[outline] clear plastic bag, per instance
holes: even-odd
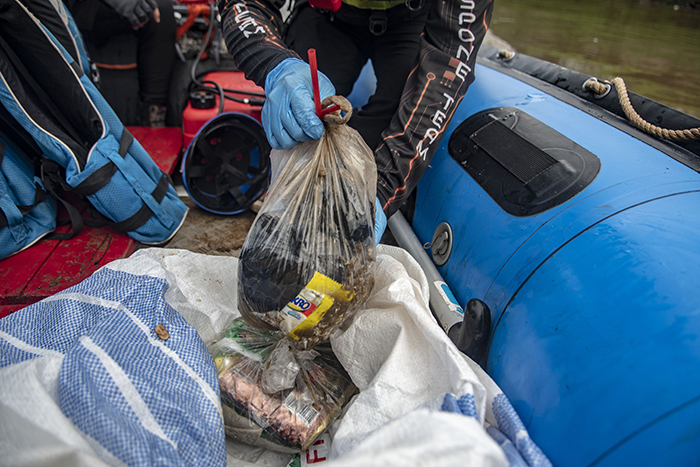
[[[365,302],[374,284],[373,267],[375,260],[374,221],[374,203],[376,195],[376,167],[373,153],[356,131],[345,124],[349,118],[350,105],[343,97],[331,96],[323,104],[336,103],[346,112],[343,118],[339,110],[324,117],[326,128],[321,140],[300,144],[279,158],[285,160],[284,166],[279,168],[268,195],[246,238],[240,255],[238,281],[239,311],[249,324],[262,329],[281,330],[292,339],[297,349],[309,349],[328,338],[330,333]]]
[[[287,338],[281,332],[263,331],[253,328],[241,319],[237,319],[229,327],[222,338],[210,348],[217,366],[226,434],[248,444],[285,452],[298,452],[307,449],[318,437],[340,414],[345,404],[357,390],[327,345],[321,345],[311,351],[300,351],[292,349]]]

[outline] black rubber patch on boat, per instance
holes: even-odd
[[[505,211],[516,216],[527,216],[537,214],[567,201],[585,188],[597,175],[600,169],[600,160],[592,153],[533,117],[515,108],[503,107],[482,111],[465,120],[453,133],[448,144],[449,153]]]

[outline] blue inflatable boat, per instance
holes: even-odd
[[[475,81],[457,112],[416,192],[415,208],[405,213],[420,244],[433,247],[429,254],[445,283],[436,285],[457,316],[475,298],[488,313],[483,356],[476,357],[510,399],[534,440],[558,466],[700,465],[700,173],[700,142],[672,142],[656,138],[637,129],[624,118],[615,89],[601,97],[583,86],[590,77],[528,56],[512,55],[484,45],[481,51]],[[658,126],[676,129],[700,127],[700,120],[631,93],[630,100],[641,116]],[[458,320],[436,313],[447,331]]]

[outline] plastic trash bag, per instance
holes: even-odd
[[[301,351],[291,349],[289,340],[279,331],[264,331],[255,329],[239,318],[231,324],[221,339],[210,348],[217,367],[226,434],[247,444],[285,452],[299,452],[307,449],[340,414],[345,404],[357,390],[327,345],[319,345],[315,350]]]
[[[334,329],[365,302],[374,284],[373,267],[376,258],[374,235],[374,201],[376,197],[376,167],[373,153],[356,131],[345,124],[350,116],[350,104],[343,97],[331,96],[323,104],[336,103],[347,113],[341,117],[340,110],[324,116],[326,129],[320,141],[302,143],[279,157],[286,161],[273,182],[268,195],[246,238],[240,256],[238,276],[239,312],[248,323],[260,329],[281,330],[292,339],[297,349],[309,349],[328,338]]]

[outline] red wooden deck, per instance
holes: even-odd
[[[33,246],[12,256],[0,261],[0,318],[80,282],[104,265],[114,260],[127,257],[134,252],[137,242],[124,234],[115,231],[108,227],[92,228],[85,226],[80,234],[69,240],[42,240]],[[180,129],[171,127],[165,128],[129,127],[129,130],[148,152],[159,167],[168,174],[173,174],[180,157],[182,148],[182,133]],[[62,233],[68,230],[68,226],[60,226],[55,230]],[[67,215],[59,207],[59,219]]]

